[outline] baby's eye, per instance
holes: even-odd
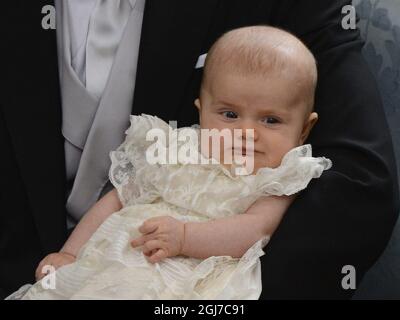
[[[262,119],[263,123],[268,124],[276,124],[280,123],[280,120],[278,118],[274,117],[266,117]]]
[[[238,117],[236,113],[232,111],[225,111],[221,113],[224,117],[232,119],[236,119]]]

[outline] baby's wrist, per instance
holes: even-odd
[[[61,254],[70,256],[76,259],[76,254],[70,252],[64,249],[62,249],[58,252]]]
[[[187,222],[183,222],[183,232],[181,248],[180,253],[182,255],[186,255],[186,240],[187,226]]]

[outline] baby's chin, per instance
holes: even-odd
[[[244,155],[231,149],[226,149],[224,153],[219,160],[218,157],[212,157],[212,152],[208,150],[209,154],[202,149],[201,152],[204,157],[209,159],[213,158],[222,165],[228,170],[233,173],[234,171],[241,172],[241,175],[255,175],[258,171],[260,169],[268,167],[269,168],[275,168],[280,166],[280,162],[275,159],[267,159],[264,152],[256,152]],[[227,157],[225,152],[231,152],[231,155]],[[245,170],[240,170],[241,167]]]
[[[257,159],[256,159],[253,164],[249,163],[248,165],[246,162],[246,166],[250,168],[252,167],[252,173],[250,174],[257,174],[257,172],[261,169],[265,168],[269,168],[274,169],[280,166],[281,162],[279,161],[267,161],[264,159],[260,159],[258,162]]]
[[[264,161],[258,161],[251,157],[245,157],[241,159],[236,159],[239,161],[234,161],[233,164],[225,163],[221,163],[222,165],[235,175],[253,175],[257,174],[258,171],[263,168],[269,167],[270,166],[266,165]],[[278,164],[276,167],[279,166]]]

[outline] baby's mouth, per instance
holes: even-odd
[[[243,156],[254,156],[254,154],[259,153],[259,151],[252,149],[248,149],[244,147],[242,148],[234,148],[232,149],[234,154],[239,154]]]

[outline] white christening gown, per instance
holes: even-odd
[[[280,166],[274,169],[262,168],[254,175],[240,176],[234,175],[220,164],[197,165],[184,160],[176,164],[150,164],[146,159],[146,151],[155,141],[146,141],[146,133],[151,129],[158,128],[168,134],[169,130],[181,131],[199,129],[172,129],[167,123],[156,117],[144,115],[131,117],[131,124],[124,142],[117,150],[111,153],[112,164],[110,170],[110,179],[117,190],[123,206],[121,210],[113,214],[104,222],[80,251],[75,263],[61,267],[55,273],[55,289],[46,289],[41,280],[32,286],[25,286],[8,298],[13,299],[257,299],[261,292],[261,273],[259,257],[264,254],[263,247],[267,244],[269,237],[259,240],[240,259],[227,256],[215,256],[202,260],[181,256],[168,258],[159,263],[152,264],[147,261],[140,248],[133,249],[130,244],[131,240],[141,235],[137,228],[150,217],[169,215],[183,221],[205,221],[244,213],[259,196],[266,195],[290,195],[304,189],[312,178],[318,178],[323,171],[330,168],[332,162],[325,158],[315,158],[311,156],[311,145],[304,145],[293,149],[286,154]],[[167,148],[172,148],[172,143],[163,142]],[[183,145],[181,141],[176,147],[178,152]],[[192,158],[200,155],[191,153]]]

